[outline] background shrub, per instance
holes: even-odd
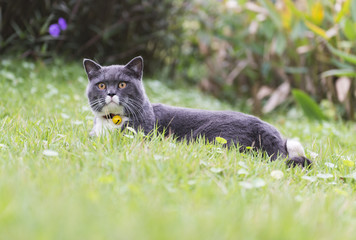
[[[244,0],[230,1],[195,1],[190,4],[189,15],[184,18],[183,24],[185,36],[182,48],[178,73],[184,78],[196,83],[204,90],[222,98],[235,102],[247,99],[256,114],[269,113],[282,103],[287,104],[293,88],[301,89],[311,95],[319,102],[327,98],[324,110],[339,109],[338,114],[332,117],[342,116],[349,119],[353,119],[355,105],[354,84],[356,57],[350,53],[355,52],[356,0],[337,1],[321,0],[316,1],[298,0],[280,0],[274,1],[268,0],[248,1]]]
[[[176,22],[184,2],[164,0],[127,0],[121,1],[109,0],[105,1],[83,0],[50,0],[38,1],[16,0],[0,0],[1,6],[1,28],[0,53],[15,53],[25,57],[30,57],[38,59],[50,59],[54,56],[60,55],[76,59],[85,57],[94,58],[105,64],[127,61],[136,55],[142,55],[150,64],[151,69],[157,68],[167,56],[171,54],[172,46],[176,44],[177,38],[173,37],[180,34],[181,28]],[[57,21],[59,17],[66,19],[68,27],[58,38],[54,38],[48,34],[48,29],[51,24]]]
[[[98,1],[90,0],[46,0],[42,1],[0,0],[1,6],[0,23],[1,29],[0,54],[12,54],[43,60],[47,60],[59,55],[77,60],[86,57],[93,58],[104,64],[125,62],[137,55],[142,55],[145,59],[146,72],[159,75],[161,79],[174,79],[174,83],[181,83],[199,86],[202,90],[233,103],[245,101],[255,114],[269,113],[281,105],[287,107],[291,104],[291,90],[296,87],[313,97],[332,118],[354,119],[355,97],[356,55],[352,54],[356,47],[356,0],[335,1],[323,0],[312,1],[304,0],[212,0],[208,1],[198,0],[189,1],[151,0]],[[57,39],[49,35],[47,28],[61,17],[67,20],[68,27]]]

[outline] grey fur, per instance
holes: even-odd
[[[124,110],[124,115],[128,117],[129,121],[122,127],[130,126],[137,130],[141,129],[147,134],[151,132],[156,125],[159,133],[172,134],[179,140],[185,139],[189,141],[195,140],[199,137],[203,137],[210,142],[214,142],[216,137],[221,137],[227,140],[227,145],[234,145],[239,146],[242,152],[248,147],[252,147],[257,150],[261,150],[267,153],[271,160],[275,160],[279,157],[286,158],[288,166],[310,166],[312,162],[304,156],[294,156],[288,159],[288,151],[286,142],[276,128],[256,117],[242,113],[229,111],[212,111],[174,107],[161,104],[151,104],[145,92],[142,81],[143,65],[143,58],[137,57],[124,66],[118,65],[103,67],[91,60],[85,59],[83,63],[88,76],[89,82],[87,90],[88,99],[94,113],[101,111],[105,104],[96,105],[97,99],[105,98],[109,93],[117,95]],[[101,91],[96,87],[99,82],[104,82],[108,87],[105,91]],[[122,81],[126,82],[128,86],[124,89],[118,89],[117,84]]]

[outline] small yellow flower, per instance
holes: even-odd
[[[227,140],[221,137],[216,137],[215,139],[217,143],[224,144],[228,143],[227,142]]]
[[[350,160],[345,160],[347,159],[343,160],[343,165],[347,166],[348,167],[352,167],[356,164],[352,161]]]

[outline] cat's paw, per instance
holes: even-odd
[[[288,167],[292,167],[299,166],[305,168],[311,168],[312,164],[312,161],[305,157],[301,156],[296,156],[298,157],[293,157],[289,159],[288,159],[286,163]]]
[[[94,130],[95,129],[92,129],[89,134],[90,137],[98,137],[98,136]]]

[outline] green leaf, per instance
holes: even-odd
[[[345,35],[348,39],[352,41],[355,40],[356,40],[356,30],[355,32],[356,27],[356,23],[355,23],[350,19],[346,19],[343,30]]]
[[[351,54],[347,53],[346,53],[335,48],[329,44],[327,42],[327,46],[332,53],[337,56],[338,56],[344,60],[354,64],[356,65],[356,55]]]
[[[302,12],[297,8],[292,0],[286,0],[284,1],[289,10],[297,17],[302,18],[300,19],[304,19],[306,18],[306,14]]]
[[[215,139],[217,143],[224,144],[228,143],[227,142],[227,140],[221,137],[216,137]]]
[[[346,0],[343,4],[342,8],[341,10],[335,18],[334,20],[337,24],[345,15],[347,15],[350,10],[350,6],[351,0]]]
[[[356,0],[352,0],[351,7],[351,15],[353,22],[356,22]]]
[[[311,7],[311,19],[314,24],[319,25],[322,23],[324,16],[324,9],[322,3],[320,1],[316,1]]]
[[[295,89],[291,91],[296,101],[300,106],[307,117],[312,120],[319,120],[317,121],[325,120],[326,118],[322,111],[314,100],[307,95],[307,94],[300,90]]]
[[[341,76],[356,77],[356,71],[352,69],[334,69],[326,71],[321,74],[321,77],[324,78],[331,76]]]
[[[276,53],[280,56],[282,55],[286,48],[287,44],[287,42],[285,36],[282,34],[278,34],[276,40],[275,44],[276,46]]]
[[[282,27],[282,23],[281,18],[275,7],[275,5],[270,1],[272,0],[259,0],[260,4],[266,9],[267,9],[270,17],[273,22],[278,29],[281,29]]]
[[[306,20],[304,22],[305,24],[309,29],[310,30],[316,34],[327,40],[329,39],[329,38],[325,30],[324,30],[318,26]]]

